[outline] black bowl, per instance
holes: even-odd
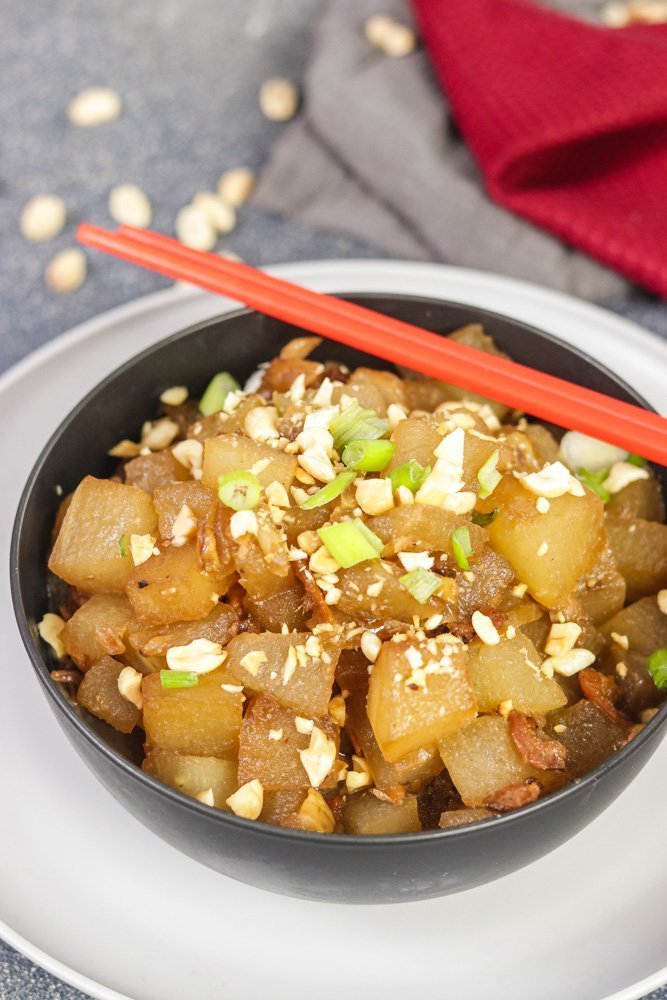
[[[70,492],[87,473],[104,477],[112,472],[106,450],[123,437],[134,438],[144,420],[157,414],[159,394],[172,384],[186,384],[194,394],[202,391],[212,372],[230,369],[242,380],[297,332],[294,328],[245,309],[199,324],[150,348],[111,374],[74,409],[53,435],[31,473],[17,512],[11,551],[11,578],[14,607],[24,644],[56,718],[80,756],[112,794],[152,831],[180,850],[225,875],[275,892],[328,902],[385,903],[427,899],[467,889],[517,870],[552,850],[593,820],[628,784],[656,749],[663,734],[667,705],[633,741],[586,777],[520,811],[468,827],[406,835],[374,837],[334,836],[298,832],[242,819],[200,804],[143,773],[137,765],[137,744],[70,704],[49,676],[50,660],[35,626],[47,609],[46,570],[51,530],[58,502],[55,484]],[[422,298],[373,294],[349,297],[377,310],[443,334],[469,322],[482,322],[490,335],[517,360],[621,399],[646,404],[636,393],[600,365],[578,351],[525,324],[478,308]],[[320,358],[383,368],[379,360],[328,342],[318,349]]]

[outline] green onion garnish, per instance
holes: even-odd
[[[418,461],[414,459],[392,470],[389,475],[393,491],[396,491],[399,487],[404,486],[414,494],[420,489],[431,471],[431,465],[422,466]]]
[[[443,581],[441,577],[423,567],[418,567],[401,577],[400,582],[405,588],[415,599],[418,603],[423,604],[442,586]]]
[[[318,534],[322,542],[331,555],[342,568],[348,568],[362,562],[373,559],[378,559],[384,543],[359,519],[348,521],[340,522],[318,529]]]
[[[499,459],[499,451],[497,448],[489,457],[480,468],[477,474],[477,478],[480,485],[479,498],[484,500],[491,495],[502,478],[496,467]]]
[[[334,439],[334,446],[340,454],[346,445],[354,441],[363,440],[372,440],[382,438],[389,430],[389,425],[387,421],[381,419],[373,409],[369,408],[362,409],[355,400],[342,411],[331,423],[328,428]]]
[[[240,387],[239,383],[227,372],[222,372],[215,375],[207,387],[202,396],[199,405],[200,412],[205,416],[210,415],[222,409],[226,398],[230,392],[238,391]]]
[[[344,464],[350,468],[362,471],[374,472],[383,470],[391,459],[395,451],[395,445],[387,440],[355,440],[345,446],[341,457]]]
[[[356,476],[356,472],[349,470],[341,473],[331,482],[327,484],[313,495],[301,505],[301,509],[312,509],[327,504],[335,499],[342,494],[347,487],[353,482]]]
[[[599,496],[603,503],[607,503],[611,498],[610,493],[604,488],[603,483],[608,476],[609,470],[603,470],[595,472],[582,468],[578,470],[577,477],[583,484],[589,488]]]
[[[651,654],[648,659],[647,664],[649,672],[657,688],[662,690],[667,688],[667,648],[660,648]]]
[[[218,479],[218,495],[221,502],[236,511],[253,509],[259,503],[261,488],[258,478],[251,472],[241,471],[220,475]]]
[[[630,453],[625,460],[625,461],[633,465],[640,467],[646,467],[648,464],[647,460],[636,454]]]
[[[471,517],[472,522],[478,526],[485,527],[492,523],[498,515],[500,508],[494,508],[490,513],[481,513],[474,510]]]
[[[167,669],[160,670],[161,685],[163,689],[170,689],[187,688],[197,686],[199,682],[199,675],[195,672],[179,671],[175,671]]]
[[[460,568],[466,571],[470,569],[469,563],[467,558],[472,552],[472,548],[468,526],[459,526],[452,531],[451,536],[451,543],[456,561]]]
[[[357,519],[355,522],[357,526],[357,529],[378,554],[381,554],[384,547],[384,543],[381,538],[374,533],[365,523],[363,520]]]
[[[127,536],[128,535],[124,534],[119,537],[118,542],[119,549],[121,557],[126,558],[129,554],[127,544]]]

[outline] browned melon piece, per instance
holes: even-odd
[[[125,665],[108,656],[104,656],[88,670],[78,688],[77,700],[80,705],[122,733],[130,733],[139,722],[141,717],[141,712],[134,704],[122,696],[118,688],[118,678]]]
[[[160,750],[156,750],[148,755],[141,764],[143,770],[164,783],[193,798],[204,791],[212,790],[215,807],[229,811],[226,801],[237,788],[237,765],[235,761],[209,756],[197,756]]]
[[[593,624],[597,625],[619,612],[624,606],[626,594],[626,583],[618,568],[616,560],[608,545],[604,550],[601,557],[591,571],[579,581],[574,596]]]
[[[155,490],[154,499],[155,508],[158,518],[158,529],[160,537],[164,540],[170,540],[173,535],[173,524],[183,506],[187,505],[198,520],[205,520],[214,510],[218,501],[214,490],[195,480],[189,480],[184,482],[176,482],[161,486]]]
[[[151,497],[141,489],[109,480],[100,480],[88,475],[77,488],[66,513],[49,561],[51,571],[85,593],[106,592],[122,592],[133,567],[132,558],[121,553],[121,538],[136,534],[155,534],[157,519]],[[125,550],[129,553],[129,543]]]
[[[170,449],[147,455],[141,455],[130,461],[125,465],[125,480],[127,484],[138,487],[151,495],[158,488],[174,482],[186,480],[188,476],[188,471],[174,456]]]
[[[309,633],[292,633],[285,635],[266,632],[258,634],[242,634],[231,640],[227,648],[228,656],[225,665],[230,674],[252,692],[270,694],[284,707],[292,708],[310,717],[322,716],[326,714],[331,695],[335,669],[339,653],[338,649]]]
[[[264,791],[263,806],[260,818],[263,822],[291,828],[302,828],[302,824],[298,815],[298,811],[304,801],[306,794],[306,789],[302,788],[295,790]]]
[[[68,621],[60,635],[66,651],[78,667],[85,672],[97,661],[106,655],[114,656],[125,652],[125,633],[132,616],[132,610],[126,596],[118,594],[93,594],[74,614]]]
[[[197,621],[177,622],[168,626],[156,626],[148,628],[131,628],[128,635],[130,644],[143,655],[149,657],[163,657],[169,648],[188,644],[196,639],[204,638],[225,646],[237,631],[239,619],[238,614],[227,604],[217,603],[207,617]]]
[[[355,397],[361,407],[369,407],[375,410],[379,416],[384,417],[390,404],[398,404],[407,410],[408,400],[404,390],[403,380],[392,372],[359,367],[353,371],[349,379],[341,391],[350,396]]]
[[[466,647],[448,635],[425,641],[385,642],[371,673],[367,705],[368,718],[383,756],[390,762],[395,762],[416,750],[434,745],[437,741],[463,727],[476,715],[476,705],[467,670],[468,653]]]
[[[224,571],[208,573],[202,572],[195,542],[190,542],[180,548],[163,543],[159,555],[150,557],[147,561],[133,569],[127,581],[126,591],[139,624],[143,626],[166,625],[176,622],[205,619],[219,599],[228,589],[234,578],[233,573]]]
[[[493,817],[494,813],[487,809],[481,808],[465,808],[456,810],[449,810],[442,813],[438,824],[440,828],[445,829],[459,827]]]
[[[311,781],[298,753],[310,747],[311,735],[297,731],[297,713],[293,709],[283,708],[271,695],[258,695],[253,698],[248,707],[241,727],[239,751],[239,785],[257,778],[267,790],[292,790],[309,788]],[[338,746],[340,732],[331,717],[312,719],[314,725]],[[334,771],[330,770],[320,787],[326,788],[336,786],[336,777]]]
[[[479,716],[463,729],[443,739],[439,744],[441,755],[453,782],[465,805],[474,807],[483,806],[495,792],[509,786],[521,784],[530,778],[536,778],[543,774],[524,761],[511,738],[507,721],[502,716]]]
[[[495,712],[501,702],[511,700],[513,707],[519,711],[531,715],[540,715],[565,705],[568,699],[557,680],[548,678],[539,670],[542,658],[528,637],[519,633],[514,639],[503,638],[498,645],[487,645],[476,640],[469,645],[469,675],[480,712]]]
[[[232,434],[222,434],[217,437],[210,438],[205,442],[202,478],[204,484],[217,490],[219,476],[231,472],[250,470],[258,463],[268,459],[268,464],[258,469],[256,475],[261,485],[265,487],[275,480],[287,488],[291,485],[297,466],[297,458],[272,448],[268,445],[256,442],[244,435]]]
[[[652,476],[647,479],[635,480],[618,493],[612,496],[607,505],[607,512],[610,517],[628,519],[641,519],[651,521],[664,522],[665,516],[665,505],[660,484],[657,479]]]
[[[540,513],[536,506],[536,497],[513,476],[505,475],[489,499],[478,502],[478,507],[486,512],[498,507],[499,513],[487,529],[491,544],[512,566],[519,580],[526,583],[531,594],[535,599],[549,607],[558,606],[575,587],[579,578],[590,572],[602,554],[605,545],[604,508],[598,496],[588,489],[582,498],[567,494],[551,499],[548,513]]]
[[[442,762],[436,746],[415,750],[403,758],[391,763],[384,758],[381,752],[366,713],[366,694],[362,691],[357,691],[346,699],[346,729],[352,740],[356,752],[365,758],[375,786],[381,789],[388,789],[400,784],[415,785],[420,789],[442,770]]]
[[[231,684],[231,679],[223,668],[199,676],[197,687],[166,689],[162,687],[160,673],[155,673],[145,677],[142,684],[144,725],[146,733],[146,746],[149,753],[160,750],[206,757],[210,756],[233,760],[237,753],[244,698],[241,692],[225,690],[221,685]]]
[[[401,801],[396,803],[379,799],[371,792],[352,794],[343,807],[343,826],[345,834],[362,835],[383,835],[418,832],[421,830],[416,796],[406,793]]]
[[[599,765],[624,744],[627,734],[624,727],[611,720],[595,705],[587,699],[581,699],[571,706],[550,714],[546,732],[550,737],[558,740],[566,748],[568,775],[573,778],[581,777]]]
[[[386,474],[412,460],[417,460],[423,467],[435,464],[434,450],[440,444],[442,437],[437,428],[439,422],[436,417],[410,417],[399,422],[392,432],[390,440],[395,444],[395,452],[386,470]]]
[[[418,602],[399,581],[406,571],[400,566],[373,560],[339,571],[339,587],[342,593],[337,605],[338,610],[358,621],[388,618],[411,624],[415,616],[423,620],[436,613],[445,613],[446,606],[439,597],[433,596],[424,604]]]
[[[384,556],[389,556],[401,551],[429,551],[444,552],[453,559],[453,551],[451,541],[452,532],[458,527],[468,527],[472,551],[471,562],[487,543],[488,539],[486,531],[465,518],[433,506],[416,503],[403,507],[396,507],[386,513],[369,519],[367,526],[385,542]]]
[[[637,519],[623,519],[607,517],[607,531],[610,545],[616,559],[619,571],[626,581],[627,587],[627,599],[632,602],[667,587],[667,525],[652,521]]]

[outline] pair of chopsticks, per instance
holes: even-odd
[[[121,226],[117,233],[83,223],[76,234],[79,242],[164,275],[234,299],[262,313],[394,363],[485,396],[536,417],[590,435],[667,466],[667,418],[506,359],[458,343],[418,327],[325,294],[314,292],[246,265],[186,247],[174,239],[150,231]]]

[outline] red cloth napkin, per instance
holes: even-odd
[[[580,21],[522,0],[412,0],[421,31],[457,122],[483,174],[489,195],[502,205],[552,232],[656,293],[667,297],[667,24],[610,29]]]

